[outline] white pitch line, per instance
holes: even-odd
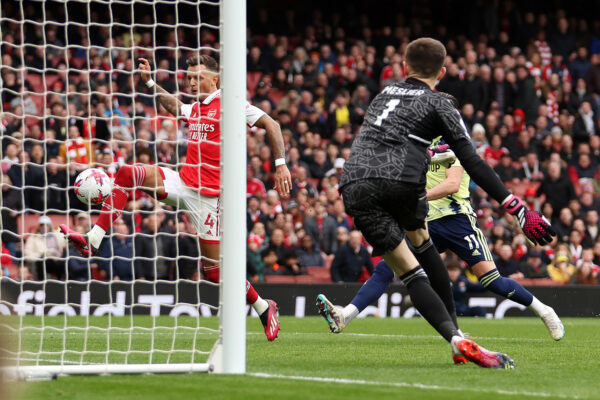
[[[320,377],[302,376],[262,373],[247,373],[247,375],[260,378],[268,378],[285,379],[303,381],[360,385],[377,386],[384,386],[408,388],[412,388],[426,390],[453,391],[458,391],[463,392],[467,391],[476,392],[483,392],[511,396],[546,397],[555,397],[569,399],[578,399],[582,397],[568,395],[547,393],[543,392],[513,391],[498,389],[492,389],[465,387],[457,387],[433,385],[419,383],[401,382],[392,382],[374,381],[342,378]]]

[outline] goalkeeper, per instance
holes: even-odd
[[[560,340],[564,335],[564,326],[552,308],[544,304],[514,280],[501,276],[495,266],[485,237],[478,226],[475,213],[469,201],[469,185],[470,179],[449,147],[437,139],[431,146],[432,162],[427,173],[428,229],[433,243],[439,252],[450,250],[457,254],[463,259],[485,288],[495,293],[532,309],[542,320],[548,329],[553,339]],[[394,274],[385,261],[381,261],[377,266],[372,277],[361,287],[351,303],[342,309],[336,307],[322,294],[316,298],[320,310],[327,310],[323,315],[329,325],[332,332],[339,333],[364,309],[379,298],[392,281]],[[434,275],[424,268],[428,274],[434,289],[446,303],[448,299],[444,297],[447,287],[443,274]],[[465,358],[455,354],[454,363],[466,363]],[[447,95],[455,101],[452,95]]]
[[[186,159],[179,173],[168,168],[151,165],[123,165],[116,174],[111,195],[103,204],[100,216],[95,226],[85,235],[69,229],[65,224],[60,227],[72,244],[86,257],[95,254],[112,223],[120,216],[128,198],[128,192],[138,187],[165,203],[187,210],[199,237],[204,277],[210,281],[219,283],[220,233],[219,215],[220,211],[220,145],[221,141],[220,112],[219,66],[215,59],[207,55],[188,57],[186,78],[191,94],[198,98],[193,104],[184,104],[177,98],[155,83],[151,76],[150,63],[145,59],[139,58],[139,72],[147,87],[155,91],[158,101],[169,113],[182,118],[188,125],[188,143]],[[289,196],[292,180],[285,162],[284,143],[279,124],[261,110],[247,103],[245,114],[248,125],[265,129],[275,160],[274,184],[284,198]],[[270,342],[277,337],[279,326],[276,302],[262,299],[247,280],[246,285],[246,299],[260,317],[267,338]]]
[[[462,165],[472,178],[495,199],[502,203],[509,213],[516,216],[527,237],[542,244],[549,242],[553,232],[548,222],[538,213],[527,210],[520,199],[510,193],[487,164],[475,153],[459,113],[448,99],[432,90],[445,73],[446,50],[438,40],[422,38],[411,42],[407,47],[404,65],[407,81],[386,87],[373,101],[367,111],[363,125],[353,143],[350,156],[345,164],[340,186],[347,212],[354,218],[354,222],[374,248],[374,255],[380,254],[404,282],[417,310],[450,344],[453,352],[483,367],[500,368],[512,368],[514,364],[508,356],[484,349],[471,340],[464,338],[457,326],[448,273],[428,234],[425,222],[427,214],[426,174],[430,161],[427,150],[433,139],[440,134],[456,154]],[[446,280],[447,288],[437,293],[432,288],[428,276]],[[410,240],[417,256],[411,253],[405,238]]]

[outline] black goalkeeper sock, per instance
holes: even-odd
[[[413,304],[419,312],[428,322],[432,326],[449,342],[453,336],[459,335],[455,326],[442,301],[432,288],[426,274],[419,265],[415,268],[400,277],[406,286],[410,295]]]
[[[451,287],[451,284],[447,269],[431,239],[429,238],[419,247],[414,249],[415,256],[425,272],[429,279],[431,286],[443,302],[456,328],[458,329],[456,310]]]

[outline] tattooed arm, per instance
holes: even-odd
[[[180,108],[183,103],[173,95],[169,93],[164,89],[155,83],[153,87],[154,87],[158,96],[157,98],[160,104],[170,113],[175,116],[179,116],[180,112]],[[148,60],[144,58],[138,58],[139,63],[138,67],[140,71],[140,75],[143,81],[146,83],[152,79],[150,74],[151,70],[150,65]]]

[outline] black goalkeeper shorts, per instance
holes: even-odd
[[[384,179],[371,179],[349,183],[342,187],[341,191],[346,211],[349,215],[353,217],[355,226],[361,231],[366,239],[373,247],[373,256],[383,255],[395,249],[404,239],[407,231],[412,231],[425,227],[425,222],[428,210],[425,187],[421,185],[410,184]]]

